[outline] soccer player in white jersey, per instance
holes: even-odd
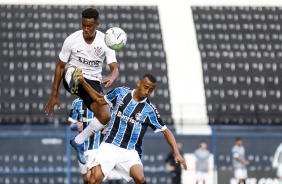
[[[208,176],[209,164],[208,162],[210,157],[210,153],[208,149],[207,151],[207,144],[205,141],[201,141],[200,144],[200,148],[194,151],[194,155],[196,159],[195,167],[197,180],[196,179],[196,184],[198,184],[202,181],[203,184],[206,184],[207,176]]]
[[[60,102],[57,95],[62,78],[63,80],[63,84],[67,91],[73,94],[77,94],[83,101],[86,106],[95,114],[95,116],[87,127],[81,133],[71,140],[71,144],[77,152],[79,161],[83,164],[86,162],[83,153],[83,148],[82,143],[90,136],[94,133],[102,129],[109,121],[111,116],[108,105],[100,106],[91,98],[83,87],[83,86],[78,83],[78,76],[82,74],[89,85],[94,89],[100,93],[102,93],[101,83],[105,83],[105,87],[109,87],[117,78],[119,74],[115,52],[106,46],[104,40],[104,34],[96,29],[99,27],[99,12],[94,8],[87,8],[82,11],[82,30],[76,31],[65,39],[62,49],[59,55],[59,61],[56,67],[52,90],[50,99],[45,108],[45,115],[53,114],[55,105],[60,109]],[[105,58],[111,72],[109,77],[102,79],[102,65]]]
[[[113,110],[113,111],[109,126],[103,142],[99,148],[95,160],[92,164],[90,184],[96,184],[100,183],[107,178],[111,170],[114,168],[118,171],[125,180],[129,181],[133,179],[136,184],[147,184],[144,176],[142,163],[140,157],[142,153],[142,140],[149,125],[155,132],[162,132],[166,140],[173,150],[175,162],[180,162],[183,166],[185,170],[187,170],[187,166],[178,149],[174,136],[162,120],[158,111],[151,103],[148,98],[153,91],[156,85],[156,81],[155,77],[149,74],[145,74],[137,83],[137,88],[133,90],[125,87],[116,88],[105,95],[95,91],[81,76],[79,81],[84,87],[93,99],[100,105],[104,105],[109,104]]]
[[[243,145],[243,141],[242,138],[236,138],[235,143],[235,144],[232,149],[233,161],[233,163],[234,175],[237,180],[239,180],[239,183],[237,184],[246,184],[247,174],[247,170],[246,166],[250,164],[250,162],[249,161],[245,159],[245,149]]]
[[[282,184],[282,142],[277,148],[275,152],[273,160],[272,165],[273,168],[277,169],[277,173],[276,173],[279,180],[279,184]]]

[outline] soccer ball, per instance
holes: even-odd
[[[127,36],[125,32],[120,28],[116,27],[111,27],[113,28],[108,29],[105,34],[104,40],[106,45],[110,48],[114,50],[121,50],[125,45],[127,41]]]

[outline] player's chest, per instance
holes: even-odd
[[[74,43],[72,46],[72,53],[75,55],[79,56],[96,57],[103,57],[105,54],[105,49],[104,45],[97,43],[90,44],[82,43]]]

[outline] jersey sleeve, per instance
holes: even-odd
[[[106,46],[105,48],[105,52],[106,60],[107,64],[111,64],[112,63],[117,62],[116,55],[116,54],[115,50],[113,50]]]
[[[70,114],[68,120],[70,122],[77,122],[78,116],[77,103],[75,102],[73,102],[71,112],[70,110]]]
[[[116,104],[116,99],[119,94],[120,94],[121,90],[121,88],[116,88],[112,90],[107,93],[108,94],[104,96],[105,101],[106,101],[112,109]]]
[[[149,106],[150,110],[149,115],[147,119],[147,121],[152,129],[153,129],[155,133],[163,131],[167,129],[166,125],[165,124],[162,120],[160,115],[157,109],[150,103],[149,103],[150,104]]]
[[[70,37],[67,37],[64,42],[60,53],[59,54],[59,59],[64,62],[68,62],[70,56],[72,51],[71,52],[71,47],[72,45]]]
[[[238,158],[239,157],[238,148],[237,150],[235,146],[232,150],[232,155],[234,158]]]

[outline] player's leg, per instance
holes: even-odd
[[[81,174],[82,174],[82,179],[83,177],[84,184],[88,184],[88,183],[90,176],[90,172],[88,172],[86,165],[82,164],[79,162],[78,162]]]
[[[78,92],[78,87],[79,81],[78,81],[80,77],[82,74],[82,70],[80,68],[73,66],[71,66],[67,68],[64,73],[64,80],[67,85],[67,87],[64,83],[64,85],[66,89],[66,90],[72,94],[77,94]]]
[[[84,184],[88,184],[90,179],[91,172],[89,170],[86,174],[82,175],[84,183]]]
[[[91,174],[89,184],[100,184],[102,181],[104,177],[104,174],[103,173],[100,165],[98,165],[91,168]]]
[[[138,164],[131,166],[130,171],[130,175],[136,184],[146,184],[145,175],[144,177],[143,169],[142,165]]]

